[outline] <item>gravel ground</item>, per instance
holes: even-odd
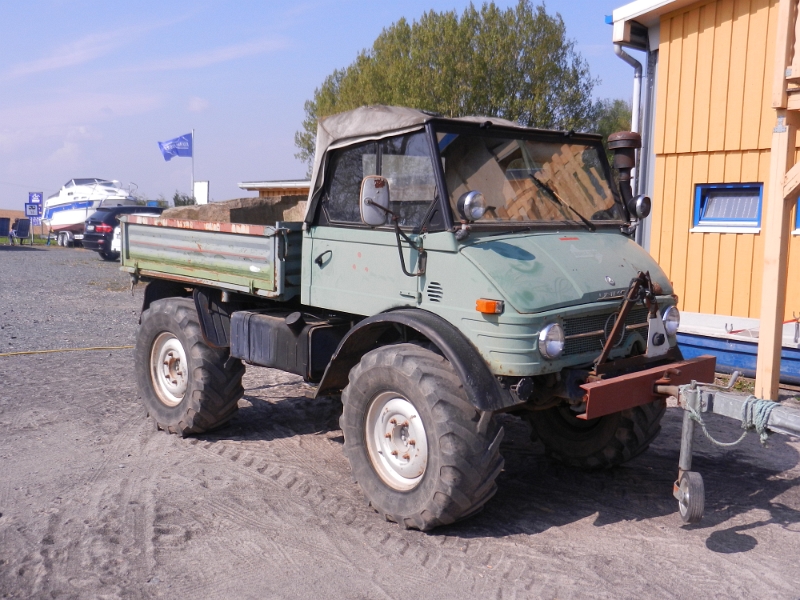
[[[519,419],[503,416],[505,469],[498,480],[499,492],[482,513],[467,521],[426,534],[385,523],[367,507],[342,454],[336,402],[307,399],[304,384],[295,377],[267,369],[248,368],[239,413],[228,426],[212,434],[183,439],[157,431],[136,398],[131,349],[0,357],[0,598],[429,598],[766,598],[800,598],[800,443],[775,435],[765,451],[753,436],[735,450],[725,453],[700,440],[694,466],[706,477],[707,515],[700,526],[682,526],[670,493],[677,465],[681,413],[668,410],[662,434],[648,452],[618,469],[597,473],[582,473],[549,462]],[[0,249],[0,352],[134,344],[142,286],[131,296],[126,275],[86,250],[52,247],[48,249]],[[724,440],[738,437],[737,424],[711,416],[711,430]]]

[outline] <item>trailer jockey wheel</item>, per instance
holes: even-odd
[[[679,511],[683,521],[688,524],[694,524],[700,522],[704,513],[704,496],[705,496],[703,479],[700,473],[692,471],[686,471],[681,476],[678,482],[678,488],[675,494],[678,500]]]

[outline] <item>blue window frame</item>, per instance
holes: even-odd
[[[761,224],[761,217],[763,190],[763,183],[739,183],[737,184],[697,184],[695,192],[694,219],[694,227],[729,228],[758,228]]]
[[[800,231],[800,198],[796,204],[795,215],[795,231]]]

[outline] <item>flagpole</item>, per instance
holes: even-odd
[[[194,199],[194,156],[195,152],[194,133],[194,129],[192,129],[192,153],[191,157],[192,163],[191,189],[190,190],[192,199]]]

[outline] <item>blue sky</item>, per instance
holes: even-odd
[[[348,65],[360,50],[370,46],[381,30],[403,16],[412,21],[428,10],[462,10],[469,3],[457,0],[412,0],[403,2],[297,1],[293,3],[199,0],[120,2],[33,0],[0,3],[0,207],[22,210],[28,191],[56,192],[63,183],[74,177],[100,177],[119,180],[126,188],[132,181],[148,199],[190,191],[191,159],[162,160],[156,143],[195,130],[195,178],[210,181],[211,198],[221,200],[248,195],[235,185],[241,181],[301,178],[306,167],[295,159],[294,135],[303,120],[303,104],[332,69]],[[633,70],[613,54],[610,29],[603,17],[625,3],[600,0],[551,0],[545,4],[549,13],[559,12],[565,20],[567,31],[601,83],[594,92],[598,98],[630,98]],[[516,3],[499,0],[501,7]]]

